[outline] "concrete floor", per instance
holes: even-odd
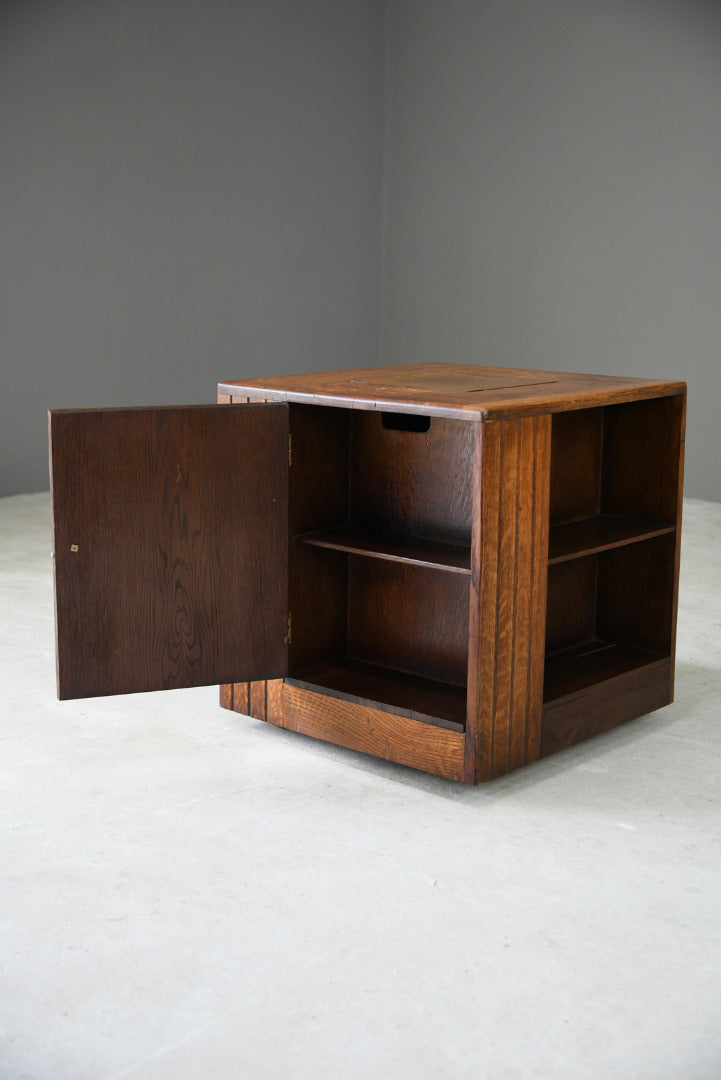
[[[218,709],[216,688],[67,703],[55,701],[48,496],[0,499],[0,868],[0,1077],[4,1080],[174,1080],[178,1078],[473,1078],[477,1080],[698,1080],[721,1077],[721,649],[721,505],[690,500],[686,508],[675,705],[482,788],[469,789],[312,741]]]

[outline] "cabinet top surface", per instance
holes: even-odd
[[[501,419],[508,416],[575,409],[639,399],[685,393],[684,382],[483,366],[438,363],[417,364],[365,368],[220,382],[218,392],[224,395],[358,408],[429,413],[475,420]]]

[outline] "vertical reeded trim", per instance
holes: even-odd
[[[479,541],[472,549],[472,583],[477,572],[479,585],[478,637],[474,637],[474,619],[471,623],[471,648],[475,653],[469,662],[469,706],[467,752],[469,757],[475,752],[475,774],[471,760],[466,762],[466,778],[480,782],[516,769],[539,756],[543,681],[548,533],[548,499],[550,475],[550,415],[487,423],[482,428]]]

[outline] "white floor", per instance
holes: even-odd
[[[686,510],[675,705],[482,788],[469,789],[327,746],[220,710],[215,688],[69,703],[55,701],[48,496],[0,499],[0,1077],[4,1080],[175,1080],[179,1078],[472,1078],[476,1080],[700,1080],[721,1077],[721,557],[721,504],[689,501]]]

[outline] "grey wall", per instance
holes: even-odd
[[[392,362],[445,360],[688,379],[687,493],[721,500],[720,370],[721,344],[721,4],[680,0],[391,0],[388,50],[385,215],[384,355]]]
[[[48,488],[45,410],[50,407],[213,401],[217,379],[375,363],[379,354],[381,184],[384,5],[374,0],[51,0],[0,3],[0,494]]]
[[[52,407],[212,400],[216,379],[377,363],[386,362],[444,360],[688,378],[687,493],[721,500],[721,438],[716,417],[721,389],[721,5],[693,0],[197,0],[5,0],[0,10],[0,494],[47,487],[45,409]]]

